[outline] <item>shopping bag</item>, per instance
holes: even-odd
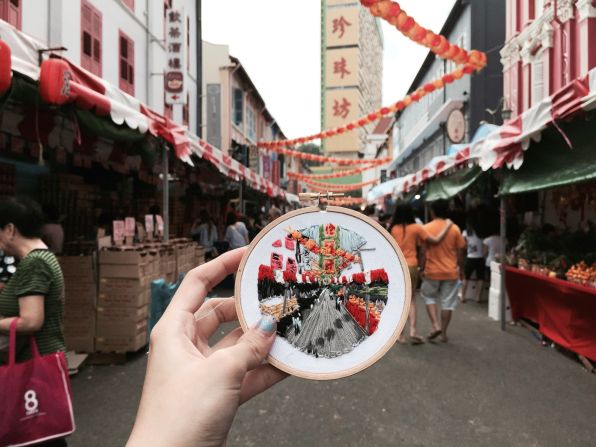
[[[57,438],[64,437],[74,432],[75,428],[67,363],[63,352],[41,356],[33,335],[30,339],[32,358],[22,363],[15,363],[16,343],[16,330],[17,318],[11,322],[9,337],[9,364],[0,368],[0,446],[25,446]]]

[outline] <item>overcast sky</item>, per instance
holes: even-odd
[[[203,39],[213,43],[229,45],[231,54],[239,58],[264,99],[269,110],[278,122],[288,138],[294,138],[318,132],[320,127],[320,0],[202,0]],[[384,64],[383,105],[397,101],[406,92],[428,51],[404,37],[395,29],[383,21],[385,47]],[[436,32],[440,30],[455,0],[400,0],[400,5],[422,25]]]

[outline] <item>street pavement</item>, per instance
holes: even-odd
[[[239,411],[228,440],[228,446],[459,446],[595,446],[596,432],[596,375],[586,373],[578,363],[551,348],[544,347],[526,330],[520,327],[509,327],[506,333],[501,332],[499,323],[487,319],[486,305],[468,303],[459,307],[452,322],[449,344],[429,343],[420,346],[397,345],[380,361],[367,370],[353,377],[336,381],[318,382],[290,378],[244,405]],[[140,396],[146,363],[145,354],[136,354],[124,366],[86,366],[72,381],[77,431],[69,440],[69,445],[76,447],[123,446],[132,426]],[[420,313],[418,318],[422,335],[429,331],[427,315]],[[228,325],[218,336],[233,327]]]

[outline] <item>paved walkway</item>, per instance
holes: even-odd
[[[238,415],[229,438],[228,446],[476,446],[593,446],[596,435],[596,375],[587,374],[580,365],[552,349],[541,347],[526,329],[512,327],[503,335],[497,323],[486,318],[486,305],[467,304],[460,306],[454,317],[449,344],[397,345],[378,363],[363,373],[341,381],[315,382],[291,378],[243,406]],[[130,430],[138,402],[145,368],[145,358],[140,354],[124,366],[103,367],[87,367],[72,381],[78,430],[69,442],[74,447],[123,446]],[[418,320],[424,335],[428,330],[427,316],[421,313]]]

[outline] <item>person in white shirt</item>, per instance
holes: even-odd
[[[234,212],[229,212],[227,216],[226,223],[226,227],[225,239],[230,245],[230,249],[234,249],[243,247],[249,244],[249,236],[248,231],[244,223],[240,222]]]
[[[468,288],[471,282],[475,282],[476,302],[481,303],[481,295],[483,288],[486,270],[485,265],[483,242],[478,236],[474,228],[473,222],[469,218],[466,230],[462,234],[466,242],[467,255],[465,260],[463,285],[460,300],[465,304]],[[471,281],[474,276],[476,281]]]
[[[197,241],[200,245],[204,247],[207,259],[212,259],[217,256],[214,245],[218,238],[217,229],[216,225],[210,217],[206,210],[201,210],[199,218],[193,225],[191,232],[193,239]]]
[[[491,263],[494,261],[499,261],[500,257],[502,241],[500,235],[495,234],[483,240],[483,244],[485,248],[486,258],[486,267],[490,267]]]

